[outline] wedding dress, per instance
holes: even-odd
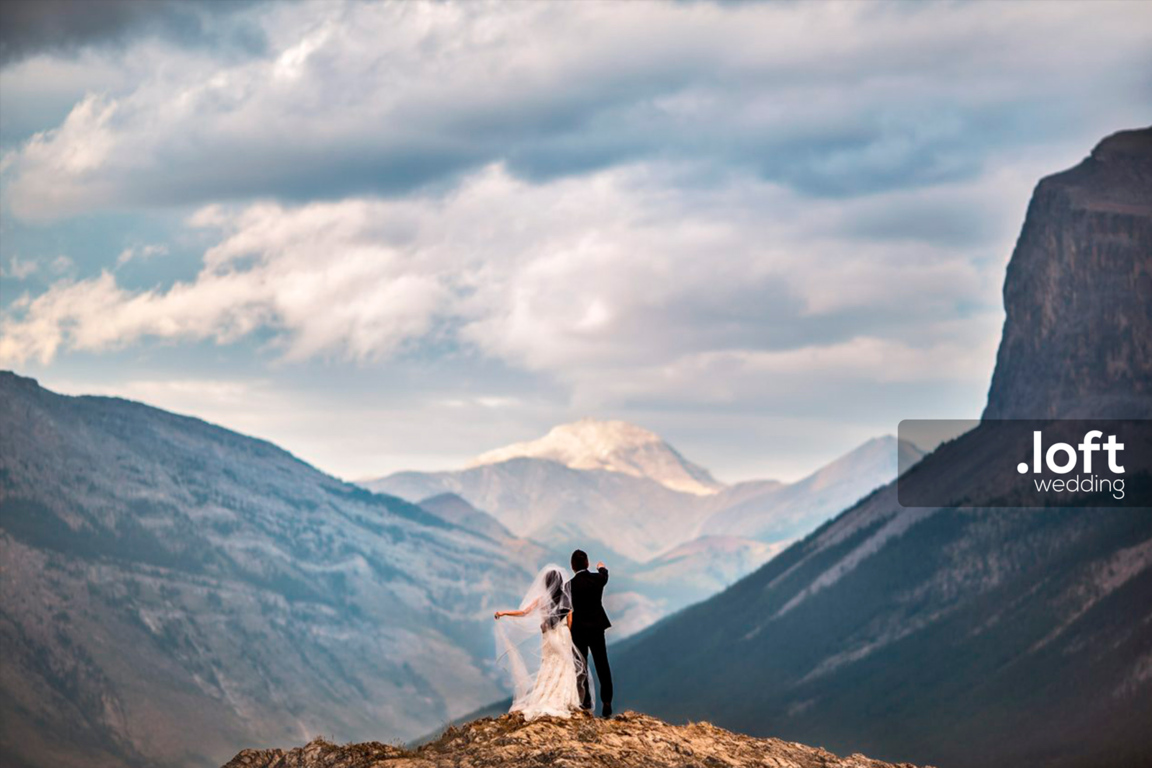
[[[497,621],[496,631],[499,660],[511,676],[514,692],[511,712],[521,712],[528,721],[546,715],[566,718],[581,706],[577,681],[579,668],[582,664],[575,651],[567,619],[571,604],[560,567],[552,565],[541,570],[521,604],[522,616],[505,616]]]
[[[514,701],[510,711],[521,711],[527,720],[546,715],[568,717],[570,712],[580,707],[580,701],[571,635],[566,623],[560,623],[557,627],[542,633],[542,656],[541,663],[529,695],[522,701]]]

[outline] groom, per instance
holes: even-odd
[[[569,583],[572,603],[572,637],[579,656],[583,661],[583,670],[577,680],[583,708],[590,711],[594,706],[588,684],[587,674],[588,654],[590,650],[595,665],[602,706],[602,717],[611,718],[613,691],[611,673],[607,656],[604,633],[611,625],[602,605],[603,590],[608,580],[608,571],[603,562],[597,562],[597,572],[590,572],[588,556],[584,551],[576,549],[571,556],[571,567],[575,574]]]

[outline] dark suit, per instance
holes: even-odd
[[[607,656],[604,632],[611,624],[602,605],[602,595],[608,580],[608,569],[601,567],[597,572],[585,571],[575,574],[570,583],[572,607],[572,637],[577,650],[584,663],[584,672],[579,676],[578,683],[584,709],[592,709],[593,703],[587,680],[587,667],[589,650],[595,665],[602,705],[610,709],[613,693],[611,673]]]

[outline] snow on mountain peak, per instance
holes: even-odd
[[[532,441],[517,443],[487,452],[476,458],[470,466],[494,464],[517,458],[534,458],[555,461],[573,469],[610,471],[653,480],[673,490],[700,495],[712,494],[723,488],[705,469],[688,461],[656,434],[641,427],[622,421],[607,421],[585,418],[578,421],[553,427],[543,438]]]

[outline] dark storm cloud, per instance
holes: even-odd
[[[0,5],[0,67],[43,52],[70,53],[89,46],[121,45],[139,36],[156,35],[181,45],[201,45],[214,44],[240,48],[254,52],[262,50],[265,43],[262,31],[255,25],[238,25],[222,28],[214,22],[216,18],[230,15],[256,4],[256,0],[4,0]]]
[[[358,194],[404,195],[418,189],[447,188],[478,167],[501,163],[518,177],[540,183],[624,165],[695,166],[695,183],[728,182],[735,174],[771,182],[814,199],[843,199],[968,183],[1011,152],[1096,133],[1098,123],[1115,127],[1133,113],[1131,64],[1148,35],[1119,14],[1103,15],[1092,28],[1038,6],[1020,7],[1031,23],[1007,27],[983,6],[824,5],[570,4],[546,12],[537,4],[270,3],[257,14],[231,15],[235,4],[94,2],[75,18],[60,9],[73,6],[53,0],[45,4],[13,6],[26,17],[4,33],[25,46],[74,46],[163,32],[192,44],[258,22],[274,42],[265,55],[208,67],[192,64],[143,68],[140,88],[98,93],[76,105],[65,121],[10,154],[7,189],[16,215],[48,220],[105,207],[198,203],[266,197],[289,201],[330,200]],[[1113,37],[1110,57],[1053,53],[1048,39],[1063,36],[1068,50],[1087,51],[1096,36]],[[964,239],[966,226],[943,213],[940,241]],[[883,239],[887,223],[863,222],[857,232]]]

